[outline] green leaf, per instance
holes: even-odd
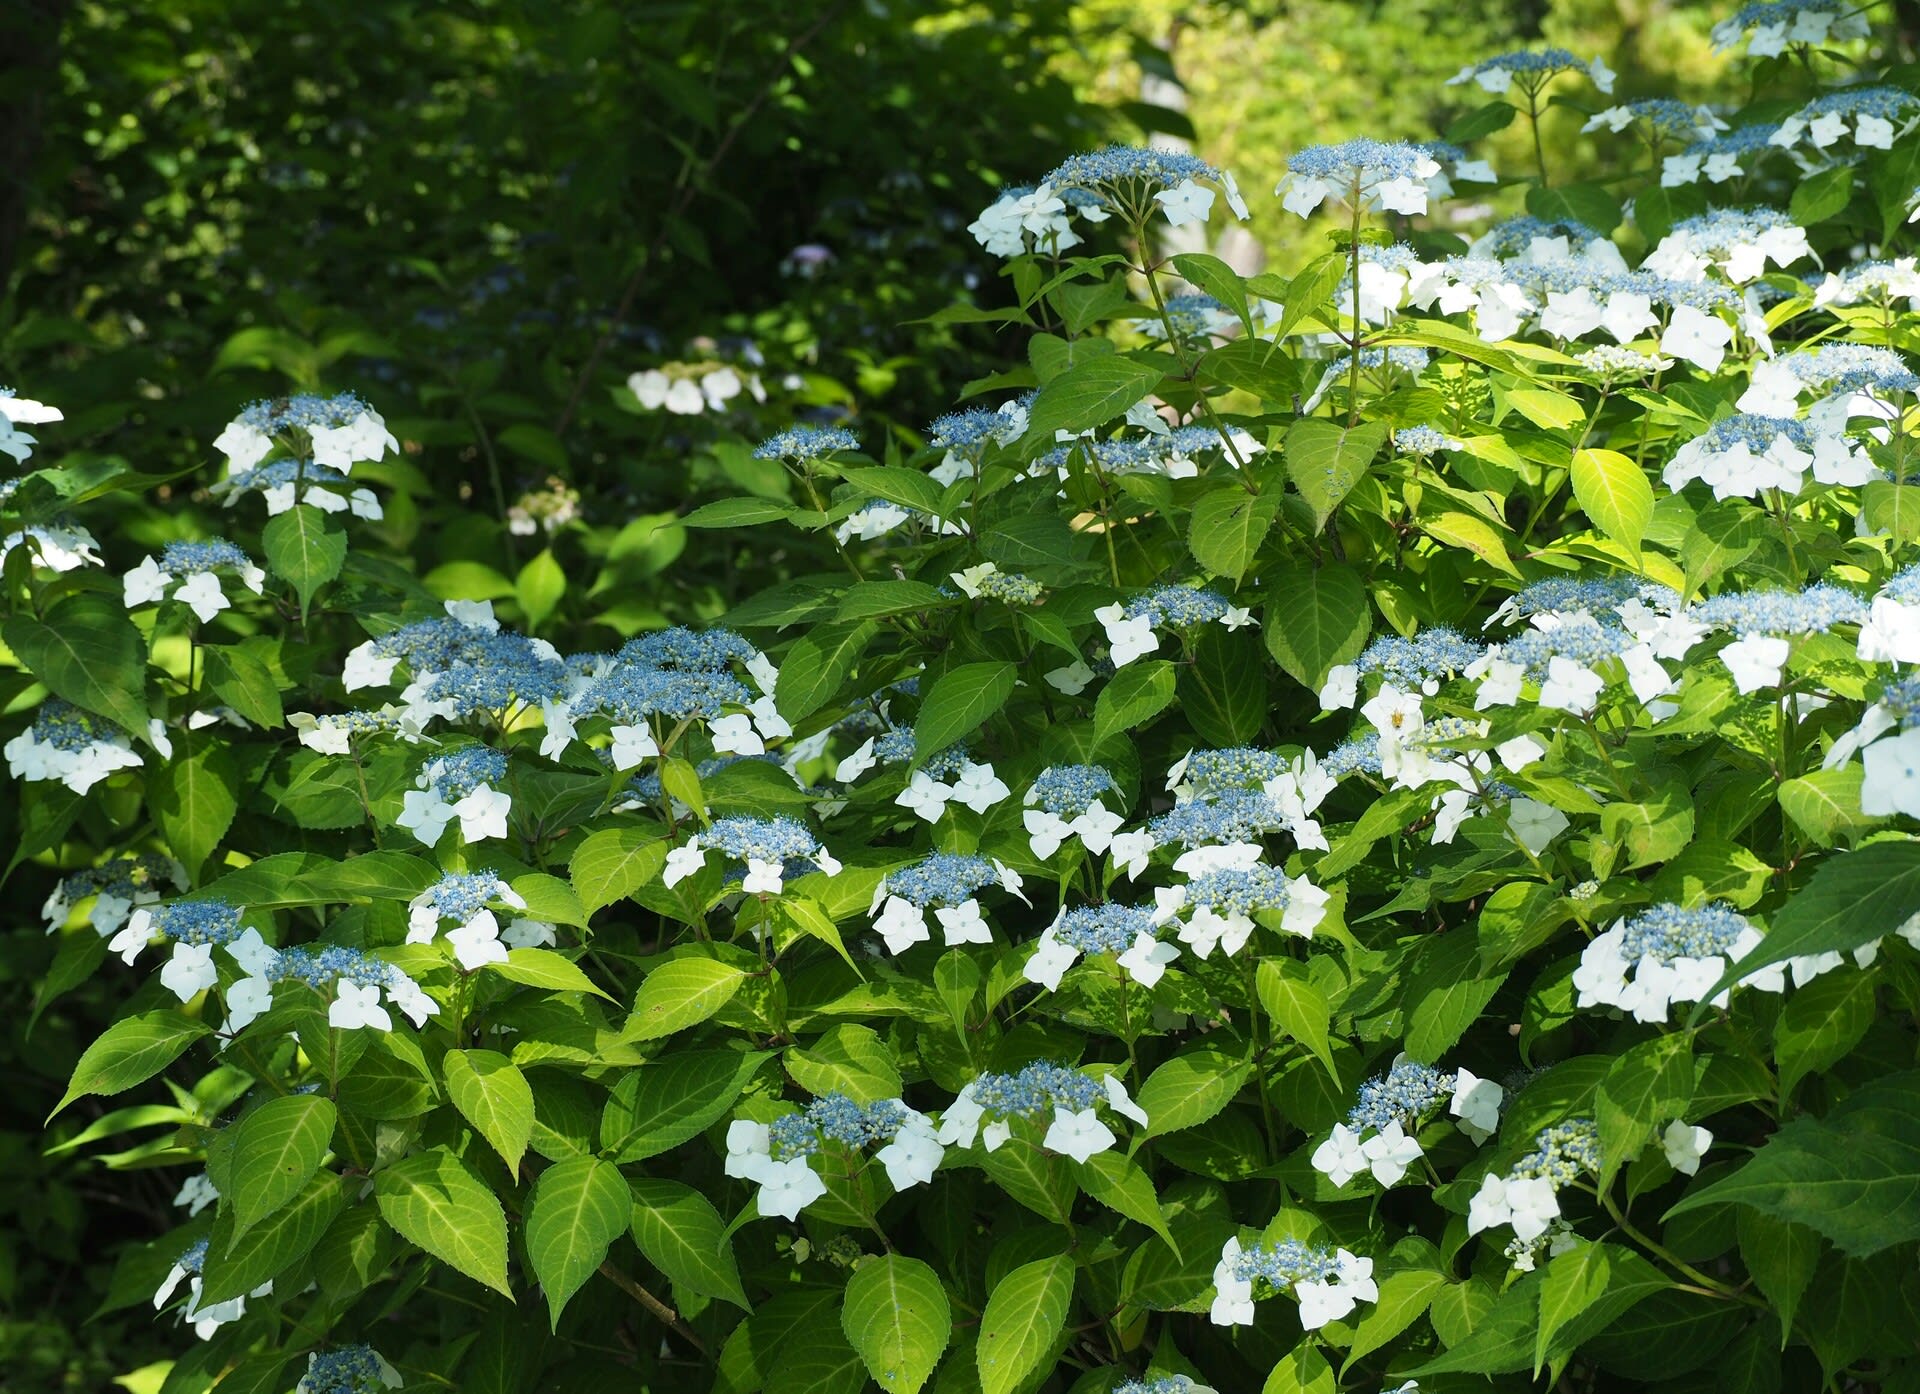
[[[819,625],[792,645],[781,662],[774,695],[779,712],[789,721],[799,721],[824,705],[850,676],[869,643],[879,631],[879,625],[870,621]]]
[[[1365,1355],[1386,1346],[1423,1315],[1447,1280],[1443,1273],[1427,1269],[1413,1269],[1392,1273],[1378,1281],[1379,1295],[1374,1304],[1366,1309],[1357,1325],[1347,1359],[1349,1367]]]
[[[1445,545],[1469,551],[1494,568],[1517,579],[1521,575],[1510,558],[1500,534],[1488,523],[1470,514],[1457,511],[1446,511],[1433,518],[1422,520],[1421,525],[1428,535]]]
[[[864,1105],[900,1096],[903,1084],[900,1069],[882,1037],[869,1027],[845,1022],[826,1031],[809,1049],[789,1048],[785,1057],[786,1068],[797,1084],[816,1097],[835,1092],[844,1093],[856,1103]]]
[[[1592,183],[1577,183],[1555,187],[1536,185],[1529,187],[1526,198],[1527,211],[1535,217],[1551,222],[1569,221],[1583,224],[1604,236],[1618,226],[1623,217],[1620,203],[1603,186]]]
[[[637,993],[634,1009],[623,1034],[631,1040],[650,1040],[667,1036],[710,1018],[730,1001],[744,983],[744,970],[704,957],[684,957],[661,964],[648,973]]]
[[[1438,1060],[1453,1047],[1496,994],[1507,976],[1505,972],[1485,973],[1480,964],[1479,946],[1475,938],[1463,933],[1449,933],[1429,941],[1421,953],[1406,989],[1407,1014],[1404,1045],[1412,1058],[1421,1061]]]
[[[1171,1058],[1156,1068],[1140,1087],[1136,1102],[1150,1117],[1144,1137],[1149,1139],[1201,1125],[1220,1113],[1239,1092],[1252,1074],[1252,1066],[1210,1049],[1197,1049]]]
[[[565,446],[553,432],[545,427],[526,422],[518,422],[504,428],[495,436],[499,446],[514,453],[548,471],[564,474],[568,467],[568,456]]]
[[[309,504],[300,504],[268,521],[261,535],[269,569],[292,587],[300,603],[303,620],[317,591],[340,574],[349,548],[344,531],[330,529],[325,514]]]
[[[1736,1214],[1736,1234],[1741,1257],[1760,1292],[1772,1303],[1778,1314],[1782,1332],[1781,1349],[1786,1345],[1785,1333],[1792,1331],[1795,1311],[1816,1274],[1822,1250],[1821,1235],[1807,1226],[1795,1224],[1743,1205]]]
[[[239,1236],[302,1192],[325,1157],[337,1119],[337,1108],[331,1099],[316,1094],[279,1096],[265,1101],[239,1121],[233,1129],[229,1187],[225,1196],[231,1207],[235,1233]]]
[[[924,582],[902,579],[863,581],[851,587],[841,599],[835,618],[843,622],[916,614],[950,604],[937,588]]]
[[[1637,1156],[1648,1140],[1668,1122],[1682,1117],[1692,1097],[1694,1070],[1690,1038],[1686,1033],[1657,1036],[1637,1044],[1615,1059],[1599,1087],[1596,1098],[1596,1114],[1603,1154],[1601,1186],[1608,1186],[1621,1165]]]
[[[1445,139],[1450,143],[1463,146],[1493,134],[1512,124],[1519,114],[1519,108],[1504,99],[1496,99],[1458,119],[1445,131]]]
[[[1117,1151],[1095,1153],[1084,1163],[1074,1164],[1074,1173],[1082,1190],[1098,1203],[1149,1228],[1177,1253],[1178,1246],[1167,1226],[1152,1180],[1138,1165]]]
[[[408,1157],[376,1174],[374,1195],[382,1218],[401,1236],[447,1265],[512,1299],[506,1271],[507,1236],[505,1214],[494,1192],[468,1164],[441,1147]]]
[[[1120,416],[1159,385],[1163,374],[1159,368],[1125,356],[1097,357],[1069,368],[1040,389],[1029,409],[1028,441],[1051,443],[1057,431],[1080,433],[1100,426]]]
[[[198,884],[203,865],[228,832],[238,810],[238,774],[229,743],[211,733],[182,732],[174,737],[175,755],[149,784],[149,804],[176,858],[185,866],[190,883]]]
[[[711,1299],[727,1301],[746,1311],[752,1310],[741,1280],[724,1221],[706,1197],[692,1187],[670,1180],[646,1178],[632,1181],[631,1233],[642,1254],[677,1286]]]
[[[1794,186],[1789,205],[1789,215],[1795,223],[1808,228],[1845,210],[1851,198],[1855,171],[1852,166],[1843,164],[1801,178]]]
[[[939,484],[921,471],[897,466],[850,469],[844,474],[845,482],[864,498],[879,498],[927,514],[942,516],[942,491]]]
[[[1256,975],[1257,994],[1261,1005],[1274,1025],[1310,1050],[1336,1082],[1340,1078],[1331,1055],[1329,1032],[1331,1008],[1325,993],[1314,983],[1304,963],[1297,960],[1268,958],[1259,963]]]
[[[1196,559],[1212,573],[1238,582],[1253,562],[1272,525],[1281,505],[1278,490],[1252,495],[1237,483],[1230,483],[1203,496],[1195,503],[1189,524],[1188,545]]]
[[[1172,262],[1179,275],[1198,290],[1212,296],[1240,319],[1250,342],[1255,334],[1242,277],[1220,258],[1203,253],[1184,253],[1173,256]]]
[[[1554,1337],[1571,1321],[1599,1301],[1610,1284],[1611,1270],[1606,1244],[1580,1243],[1575,1248],[1550,1259],[1540,1289],[1540,1308],[1533,1358],[1533,1372],[1536,1379],[1547,1361]]]
[[[1336,253],[1328,253],[1308,264],[1289,281],[1281,295],[1282,315],[1272,337],[1276,341],[1284,339],[1292,330],[1326,307],[1348,272],[1348,259]]]
[[[448,1050],[442,1061],[448,1097],[459,1111],[505,1160],[516,1179],[532,1133],[535,1113],[532,1090],[524,1075],[506,1056],[490,1050]]]
[[[1095,744],[1106,742],[1108,737],[1143,726],[1164,711],[1174,698],[1176,682],[1173,664],[1165,660],[1138,660],[1121,668],[1099,693],[1095,707]]]
[[[278,686],[267,664],[244,647],[232,645],[202,645],[205,684],[226,704],[247,720],[261,727],[278,728],[285,724],[284,711]]]
[[[1016,666],[1006,661],[968,663],[949,669],[935,680],[922,702],[914,727],[916,757],[924,758],[964,739],[1002,708],[1011,695],[1015,684]]]
[[[1686,1195],[1668,1211],[1668,1218],[1710,1205],[1735,1203],[1821,1233],[1846,1254],[1862,1257],[1920,1236],[1920,1070],[1884,1076],[1858,1089],[1823,1118],[1800,1117],[1786,1123],[1734,1173]]]
[[[574,850],[568,864],[571,882],[588,916],[628,896],[641,887],[652,883],[663,869],[668,847],[667,840],[638,827],[611,827],[588,834]]]
[[[68,1104],[85,1095],[116,1095],[148,1079],[173,1062],[194,1042],[212,1033],[210,1028],[175,1011],[156,1011],[115,1022],[85,1050],[76,1065],[66,1092],[49,1117],[59,1114]]]
[[[1583,511],[1603,533],[1637,554],[1653,515],[1654,493],[1645,472],[1629,457],[1613,450],[1584,448],[1573,453],[1570,483]]]
[[[1192,643],[1192,662],[1176,667],[1176,701],[1195,733],[1203,740],[1218,748],[1242,746],[1256,738],[1270,716],[1269,670],[1255,643],[1221,627],[1210,627]]]
[[[1316,692],[1333,666],[1354,659],[1364,648],[1370,629],[1370,610],[1365,587],[1357,571],[1342,562],[1317,566],[1304,559],[1287,562],[1264,576],[1272,597],[1262,617],[1266,647],[1286,674]]]
[[[1315,533],[1323,530],[1337,507],[1363,476],[1386,440],[1388,425],[1378,421],[1362,423],[1348,429],[1317,417],[1297,420],[1287,431],[1283,448],[1287,475],[1313,512]]]
[[[509,950],[506,960],[486,964],[487,971],[514,982],[555,991],[588,993],[612,1000],[606,992],[593,983],[577,965],[559,953],[548,949],[515,947]]]
[[[692,510],[679,520],[684,527],[700,529],[727,529],[745,527],[791,517],[800,511],[792,505],[763,498],[736,497],[713,501]]]
[[[613,1240],[629,1228],[633,1214],[631,1194],[617,1166],[592,1156],[562,1160],[541,1173],[534,1185],[525,1210],[525,1241],[529,1263],[547,1298],[554,1330],[565,1305],[602,1263]]]
[[[223,1215],[212,1233],[203,1270],[202,1306],[214,1305],[249,1293],[307,1256],[347,1205],[351,1194],[365,1184],[327,1171],[314,1176],[304,1190],[243,1234],[235,1237],[230,1218]]]
[[[1780,1093],[1783,1101],[1801,1079],[1837,1064],[1858,1045],[1875,1019],[1876,976],[1863,972],[1841,971],[1826,974],[1789,995],[1775,1023],[1774,1038]]]
[[[544,549],[521,569],[515,581],[515,594],[524,615],[527,631],[536,632],[557,607],[566,590],[566,575],[549,547]]]
[[[1011,1394],[1026,1387],[1064,1336],[1073,1289],[1075,1268],[1071,1257],[1053,1256],[1022,1265],[1009,1272],[992,1291],[981,1317],[975,1356],[983,1394]]]
[[[1326,1354],[1315,1344],[1308,1342],[1294,1348],[1277,1362],[1262,1385],[1261,1394],[1338,1394],[1338,1387],[1332,1366]]]
[[[866,1260],[854,1269],[847,1285],[841,1316],[842,1329],[874,1379],[886,1390],[914,1394],[926,1384],[951,1338],[952,1323],[949,1302],[941,1279],[926,1263],[898,1254],[885,1254]]]
[[[1504,400],[1534,424],[1548,430],[1567,429],[1584,421],[1585,413],[1577,399],[1565,393],[1544,388],[1518,388],[1505,394]]]
[[[0,636],[18,660],[56,696],[112,722],[144,739],[148,731],[148,710],[145,697],[146,643],[120,603],[99,593],[79,593],[60,600],[48,609],[43,620],[24,613],[11,616],[0,628]]]
[[[1865,767],[1851,763],[1832,769],[1821,769],[1780,783],[1776,797],[1783,812],[1804,835],[1822,847],[1832,847],[1843,838],[1861,833],[1881,820],[1863,813],[1860,794]]]
[[[1771,928],[1754,950],[1726,971],[1719,983],[1704,997],[1695,1015],[1704,1014],[1708,998],[1757,970],[1793,957],[1829,952],[1848,952],[1891,934],[1920,910],[1920,842],[1890,841],[1877,843],[1822,861],[1811,878],[1774,916]]]
[[[1265,401],[1290,404],[1298,394],[1300,372],[1298,361],[1280,344],[1265,338],[1241,338],[1228,341],[1207,351],[1195,368],[1196,376],[1206,381],[1248,392]]]
[[[698,1135],[730,1109],[768,1053],[715,1050],[676,1050],[623,1075],[614,1087],[600,1118],[602,1152],[623,1165],[664,1153]]]

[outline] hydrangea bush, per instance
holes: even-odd
[[[793,487],[693,509],[693,546],[737,535],[789,573],[705,627],[648,631],[611,650],[569,616],[560,564],[522,580],[514,608],[433,594],[371,539],[379,461],[400,447],[374,405],[346,392],[258,402],[207,428],[222,478],[169,482],[171,535],[120,537],[109,501],[157,483],[102,461],[36,457],[58,407],[4,395],[5,511],[10,795],[59,949],[40,1007],[96,974],[125,984],[126,1014],[85,1052],[60,1108],[87,1107],[115,1166],[170,1169],[180,1227],[125,1254],[111,1299],[178,1323],[181,1351],[163,1391],[632,1389],[726,1391],[1319,1391],[1913,1389],[1920,1308],[1920,838],[1920,482],[1915,479],[1915,261],[1901,252],[1920,179],[1920,108],[1855,11],[1774,0],[1715,30],[1753,60],[1746,108],[1613,99],[1606,65],[1558,49],[1491,56],[1458,76],[1493,99],[1428,147],[1357,140],[1298,152],[1276,196],[1329,231],[1329,251],[1291,274],[1243,278],[1206,253],[1157,256],[1159,231],[1245,216],[1233,176],[1186,152],[1116,148],[1078,155],[986,208],[969,231],[1005,263],[1014,305],[949,313],[1025,336],[1029,370],[980,381],[922,435],[877,437],[853,417],[793,423],[751,453]],[[636,368],[619,401],[684,416],[716,410],[758,384],[726,364]],[[1541,118],[1571,103],[1619,157],[1607,183],[1556,184]],[[1446,230],[1456,181],[1527,208],[1467,239]],[[1533,125],[1534,169],[1500,172],[1468,147],[1517,120]],[[551,534],[591,505],[561,481],[504,523]]]

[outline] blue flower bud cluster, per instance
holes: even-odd
[[[1904,604],[1920,604],[1920,563],[1903,568],[1895,574],[1881,587],[1879,594]]]
[[[1824,581],[1809,586],[1799,592],[1779,591],[1728,592],[1712,597],[1690,610],[1691,617],[1712,628],[1729,629],[1741,635],[1796,635],[1823,633],[1840,624],[1859,624],[1867,618],[1868,604],[1852,592]]]
[[[1421,147],[1405,142],[1386,142],[1363,138],[1341,143],[1306,147],[1292,155],[1287,161],[1287,172],[1295,176],[1357,187],[1364,187],[1395,178],[1419,178],[1418,170],[1425,159],[1430,158]]]
[[[1267,781],[1287,771],[1289,763],[1276,753],[1254,747],[1236,747],[1216,750],[1195,751],[1188,758],[1182,782],[1190,788],[1196,796],[1209,797],[1231,790],[1258,789]]]
[[[177,943],[221,945],[230,942],[242,932],[242,909],[223,900],[209,899],[177,902],[152,907],[150,912],[152,929]]]
[[[1159,847],[1177,844],[1188,848],[1252,841],[1281,827],[1278,808],[1262,792],[1251,790],[1227,790],[1210,798],[1191,800],[1150,821],[1147,830]]]
[[[1324,1281],[1337,1275],[1338,1269],[1337,1255],[1331,1247],[1308,1245],[1298,1240],[1288,1239],[1272,1244],[1255,1244],[1244,1248],[1233,1263],[1234,1277],[1255,1283],[1256,1296],[1281,1292],[1302,1281]]]
[[[1703,958],[1724,954],[1741,935],[1751,929],[1749,920],[1721,901],[1690,908],[1668,903],[1652,906],[1625,922],[1620,954],[1630,965],[1650,956],[1665,964],[1680,958]]]
[[[1403,689],[1418,688],[1428,681],[1447,678],[1465,668],[1483,655],[1485,646],[1467,639],[1449,627],[1438,626],[1424,630],[1410,639],[1394,635],[1385,635],[1373,641],[1355,661],[1354,666],[1362,676],[1379,676]]]
[[[1604,611],[1615,610],[1637,597],[1655,608],[1670,608],[1679,598],[1671,588],[1626,577],[1583,579],[1568,577],[1555,577],[1527,584],[1502,606],[1516,618],[1527,618],[1537,614]]]
[[[973,583],[981,598],[1015,606],[1030,606],[1038,603],[1046,591],[1041,583],[1020,573],[994,571],[983,575]]]
[[[1077,818],[1102,795],[1116,789],[1115,779],[1107,770],[1098,766],[1078,764],[1049,766],[1033,781],[1026,800],[1045,811],[1067,819]]]
[[[1229,313],[1224,305],[1213,296],[1198,292],[1192,292],[1171,297],[1165,301],[1165,319],[1174,334],[1183,337],[1194,337],[1212,332],[1220,322],[1220,317]]]
[[[446,802],[456,802],[482,784],[497,788],[505,779],[509,757],[503,752],[478,745],[463,747],[428,761],[424,773],[433,792]]]
[[[167,858],[156,854],[144,853],[117,856],[95,867],[86,868],[70,873],[60,882],[58,895],[62,899],[72,904],[94,894],[108,894],[127,899],[173,878],[175,871]]]
[[[1813,350],[1791,354],[1777,361],[1794,373],[1807,388],[1827,388],[1835,392],[1858,392],[1870,389],[1906,392],[1920,391],[1920,376],[1909,370],[1900,355],[1889,349],[1859,344],[1843,343],[1826,345]]]
[[[469,873],[450,872],[423,893],[424,901],[435,908],[441,917],[463,924],[468,922],[491,902],[496,895],[499,878],[491,872]]]
[[[1345,741],[1320,760],[1321,771],[1334,779],[1343,778],[1347,773],[1360,772],[1379,776],[1382,772],[1378,733],[1370,731]]]
[[[1385,348],[1366,348],[1360,352],[1360,366],[1363,371],[1373,371],[1388,367],[1408,372],[1416,377],[1427,369],[1431,361],[1431,354],[1426,349],[1413,346],[1398,345]],[[1323,378],[1323,385],[1340,381],[1350,373],[1353,366],[1353,355],[1345,354],[1331,361]]]
[[[333,429],[346,425],[370,409],[366,402],[350,391],[331,395],[302,394],[253,402],[240,412],[239,421],[270,437],[292,428],[310,432],[317,428]]]
[[[390,964],[353,948],[336,945],[317,946],[296,946],[278,950],[268,963],[263,974],[270,982],[296,981],[320,991],[342,978],[362,986],[389,987],[400,980],[400,973]]]
[[[504,632],[488,636],[488,642],[476,646],[487,656],[436,673],[425,686],[424,695],[429,702],[450,705],[458,718],[485,712],[502,712],[517,703],[534,704],[562,697],[568,686],[567,664],[547,656],[547,651],[525,636]]]
[[[1065,912],[1054,928],[1055,937],[1088,955],[1123,952],[1133,944],[1140,933],[1154,934],[1152,913],[1141,908],[1109,903],[1100,905],[1076,907]]]
[[[733,816],[717,819],[697,836],[703,845],[723,852],[739,860],[784,861],[791,858],[809,858],[819,851],[820,844],[812,832],[796,820],[789,817],[760,818]]]
[[[1600,345],[1582,352],[1576,357],[1582,368],[1591,373],[1609,379],[1620,379],[1650,376],[1668,363],[1658,354],[1641,353],[1619,345]]]
[[[1017,438],[1020,417],[983,406],[964,409],[938,417],[926,427],[929,443],[934,447],[957,452],[976,460],[989,445],[1007,443],[1010,437]]]
[[[1695,109],[1684,102],[1669,98],[1649,98],[1637,100],[1623,104],[1635,120],[1644,123],[1655,135],[1677,139],[1694,135],[1700,125]]]
[[[734,662],[746,663],[758,653],[751,643],[735,632],[722,628],[698,631],[677,626],[640,636],[628,641],[617,653],[618,662],[654,668],[704,672],[724,671]]]
[[[1557,1191],[1578,1178],[1584,1172],[1599,1171],[1601,1154],[1597,1125],[1592,1118],[1576,1118],[1548,1127],[1536,1135],[1534,1150],[1519,1160],[1512,1169],[1511,1177],[1544,1178]]]
[[[1586,70],[1588,65],[1567,49],[1556,47],[1549,47],[1538,50],[1519,50],[1488,57],[1471,66],[1470,74],[1475,76],[1487,71],[1503,71],[1519,76],[1548,76],[1568,70]]]
[[[1039,1060],[1012,1074],[990,1073],[980,1075],[972,1084],[973,1099],[987,1112],[1009,1117],[1041,1118],[1049,1115],[1056,1106],[1075,1111],[1089,1109],[1107,1097],[1101,1081],[1071,1066]]]
[[[176,1258],[175,1264],[188,1274],[198,1274],[202,1272],[209,1247],[209,1241],[203,1238],[192,1244]]]
[[[1189,458],[1202,451],[1224,449],[1225,441],[1218,431],[1208,426],[1174,427],[1167,435],[1149,435],[1142,438],[1116,439],[1097,442],[1085,439],[1059,445],[1041,456],[1036,465],[1055,470],[1065,466],[1075,449],[1083,451],[1097,461],[1103,471],[1110,474],[1150,473],[1163,471],[1174,457]]]
[[[1898,719],[1903,729],[1911,729],[1920,723],[1920,671],[1889,680],[1882,690],[1878,703]]]
[[[1228,606],[1225,600],[1214,592],[1176,585],[1160,586],[1127,602],[1124,612],[1128,619],[1146,618],[1154,628],[1186,629],[1217,620],[1225,615]]]
[[[1391,1067],[1387,1073],[1364,1082],[1358,1090],[1357,1101],[1347,1117],[1347,1125],[1356,1131],[1381,1130],[1396,1122],[1409,1131],[1443,1100],[1451,1098],[1457,1075],[1411,1061],[1401,1061]]]
[[[617,666],[588,684],[568,705],[576,717],[602,714],[623,725],[643,725],[657,715],[677,721],[694,718],[711,719],[721,715],[730,707],[746,706],[754,699],[747,684],[725,671],[682,671],[625,664]]]
[[[864,1107],[837,1090],[811,1102],[805,1111],[781,1116],[769,1126],[771,1150],[776,1161],[815,1154],[825,1142],[837,1142],[858,1151],[872,1144],[891,1141],[906,1119],[906,1112],[899,1100],[882,1100]]]
[[[69,751],[84,750],[100,742],[113,740],[118,733],[110,723],[61,699],[49,697],[37,709],[31,730],[36,741]]]
[[[303,1394],[382,1394],[387,1389],[379,1356],[368,1346],[359,1344],[314,1354],[301,1382]]]
[[[1796,114],[1800,119],[1809,121],[1820,116],[1830,114],[1846,116],[1867,115],[1898,122],[1920,113],[1920,97],[1899,88],[1888,86],[1856,86],[1842,88],[1823,95],[1811,101]]]
[[[859,438],[851,431],[844,428],[796,425],[766,438],[753,450],[753,457],[759,459],[782,459],[798,462],[810,461],[844,451],[857,451],[860,446]]]
[[[158,564],[161,570],[173,576],[184,576],[215,571],[222,568],[244,570],[253,564],[241,547],[222,539],[211,539],[203,541],[172,542],[165,545],[160,554]]]
[[[1183,1376],[1161,1376],[1148,1379],[1129,1379],[1114,1386],[1113,1394],[1187,1394],[1191,1387],[1191,1381]]]
[[[1888,301],[1908,295],[1906,287],[1912,276],[1911,268],[1903,268],[1891,261],[1877,260],[1859,263],[1840,271],[1830,272],[1816,284],[1816,304],[1848,305],[1867,301]]]
[[[1544,220],[1528,214],[1502,219],[1476,242],[1484,254],[1503,259],[1527,252],[1536,239],[1552,239],[1564,237],[1573,245],[1583,245],[1598,240],[1605,240],[1605,233],[1575,220]]]
[[[1284,871],[1264,863],[1245,868],[1227,868],[1206,872],[1193,878],[1186,887],[1188,904],[1211,907],[1218,913],[1230,915],[1250,915],[1258,911],[1283,911],[1290,902],[1291,891]]]
[[[884,883],[888,894],[899,897],[919,909],[953,907],[972,899],[981,888],[999,882],[999,875],[989,859],[977,855],[935,852],[916,864],[887,874]]]
[[[1185,152],[1146,147],[1111,146],[1104,149],[1072,155],[1046,175],[1043,182],[1064,195],[1068,190],[1085,191],[1097,195],[1120,191],[1123,185],[1144,185],[1165,191],[1191,179],[1219,180],[1219,171],[1198,158]]]
[[[1534,679],[1545,679],[1553,657],[1564,657],[1591,668],[1634,647],[1636,641],[1624,628],[1583,612],[1574,612],[1549,629],[1530,629],[1500,645],[1500,659],[1520,665]]]
[[[1400,453],[1426,459],[1443,450],[1458,448],[1459,443],[1432,426],[1420,425],[1397,430],[1393,437],[1395,447]]]
[[[1735,247],[1750,244],[1769,231],[1797,228],[1797,224],[1782,211],[1766,207],[1716,209],[1684,219],[1674,225],[1669,236],[1683,239],[1693,249],[1703,252],[1725,252]]]

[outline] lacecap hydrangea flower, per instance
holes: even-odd
[[[1430,180],[1441,172],[1440,164],[1423,148],[1406,143],[1359,139],[1340,144],[1307,147],[1289,158],[1287,174],[1274,189],[1287,211],[1309,218],[1328,198],[1345,207],[1371,211],[1382,210],[1410,215],[1427,213]]]
[[[858,1154],[878,1144],[875,1154],[897,1192],[931,1181],[945,1153],[932,1119],[894,1098],[863,1105],[838,1091],[812,1101],[804,1111],[782,1115],[767,1124],[739,1118],[729,1126],[724,1171],[728,1176],[753,1181],[760,1187],[756,1200],[760,1215],[795,1220],[806,1205],[826,1194],[827,1187],[810,1160],[831,1147]]]
[[[877,886],[868,912],[889,953],[898,954],[932,937],[925,913],[932,911],[946,945],[993,942],[977,896],[979,891],[993,884],[1025,901],[1020,874],[997,859],[969,854],[936,852],[907,867],[888,872]]]
[[[6,743],[4,751],[12,777],[27,780],[57,780],[81,795],[118,770],[141,767],[143,759],[133,751],[127,736],[105,720],[57,698],[47,698],[37,709],[33,723]]]
[[[171,587],[171,598],[187,605],[202,622],[209,621],[232,604],[221,585],[222,573],[230,574],[258,596],[263,590],[265,573],[236,545],[219,539],[200,542],[179,542],[168,544],[158,557],[150,556],[123,577],[124,602],[129,609],[166,599]]]
[[[808,863],[830,877],[840,871],[841,864],[804,825],[788,817],[758,818],[722,817],[668,853],[662,883],[670,888],[702,868],[709,851],[718,851],[744,866],[741,888],[747,894],[781,894],[786,876],[797,874],[791,864]]]
[[[1288,1291],[1299,1304],[1299,1318],[1304,1329],[1313,1330],[1352,1314],[1360,1302],[1377,1302],[1380,1292],[1372,1275],[1373,1261],[1341,1248],[1310,1245],[1294,1238],[1244,1247],[1238,1234],[1226,1241],[1213,1274],[1215,1296],[1209,1309],[1214,1325],[1252,1325],[1257,1297]]]
[[[508,765],[507,753],[482,746],[467,746],[428,760],[417,777],[417,788],[405,792],[402,810],[395,821],[429,847],[437,844],[450,824],[458,823],[462,840],[469,844],[507,836],[511,799],[499,786],[505,783]]]
[[[309,1355],[307,1370],[296,1387],[295,1394],[379,1394],[380,1390],[401,1388],[404,1383],[403,1376],[376,1351],[366,1344],[313,1352]]]
[[[534,947],[554,941],[553,926],[538,920],[517,920],[504,930],[492,907],[495,903],[516,910],[527,909],[527,902],[511,885],[490,872],[449,873],[410,900],[407,943],[432,943],[443,921],[452,921],[456,927],[445,935],[461,967],[472,972],[489,963],[505,962],[512,947]]]
[[[1145,1128],[1150,1118],[1134,1101],[1116,1073],[1095,1074],[1056,1062],[1037,1061],[1012,1074],[985,1073],[967,1084],[950,1107],[941,1114],[937,1137],[943,1145],[970,1149],[978,1138],[990,1153],[1009,1140],[1016,1119],[1036,1124],[1048,1121],[1041,1146],[1081,1162],[1116,1145],[1118,1137],[1097,1114],[1103,1106]]]

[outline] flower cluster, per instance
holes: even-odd
[[[805,1206],[825,1195],[828,1188],[813,1163],[828,1149],[856,1155],[879,1144],[875,1155],[897,1192],[932,1181],[945,1152],[931,1119],[894,1098],[862,1106],[844,1094],[834,1092],[813,1101],[803,1112],[780,1115],[768,1124],[739,1118],[728,1127],[725,1174],[756,1183],[759,1214],[794,1220]]]
[[[1119,1138],[1097,1114],[1102,1105],[1145,1128],[1149,1117],[1134,1101],[1116,1073],[1095,1074],[1054,1062],[1038,1061],[1013,1074],[983,1074],[966,1085],[940,1119],[937,1139],[948,1147],[971,1148],[977,1139],[992,1153],[1011,1138],[1014,1120],[1048,1121],[1040,1145],[1081,1162],[1115,1145]]]

